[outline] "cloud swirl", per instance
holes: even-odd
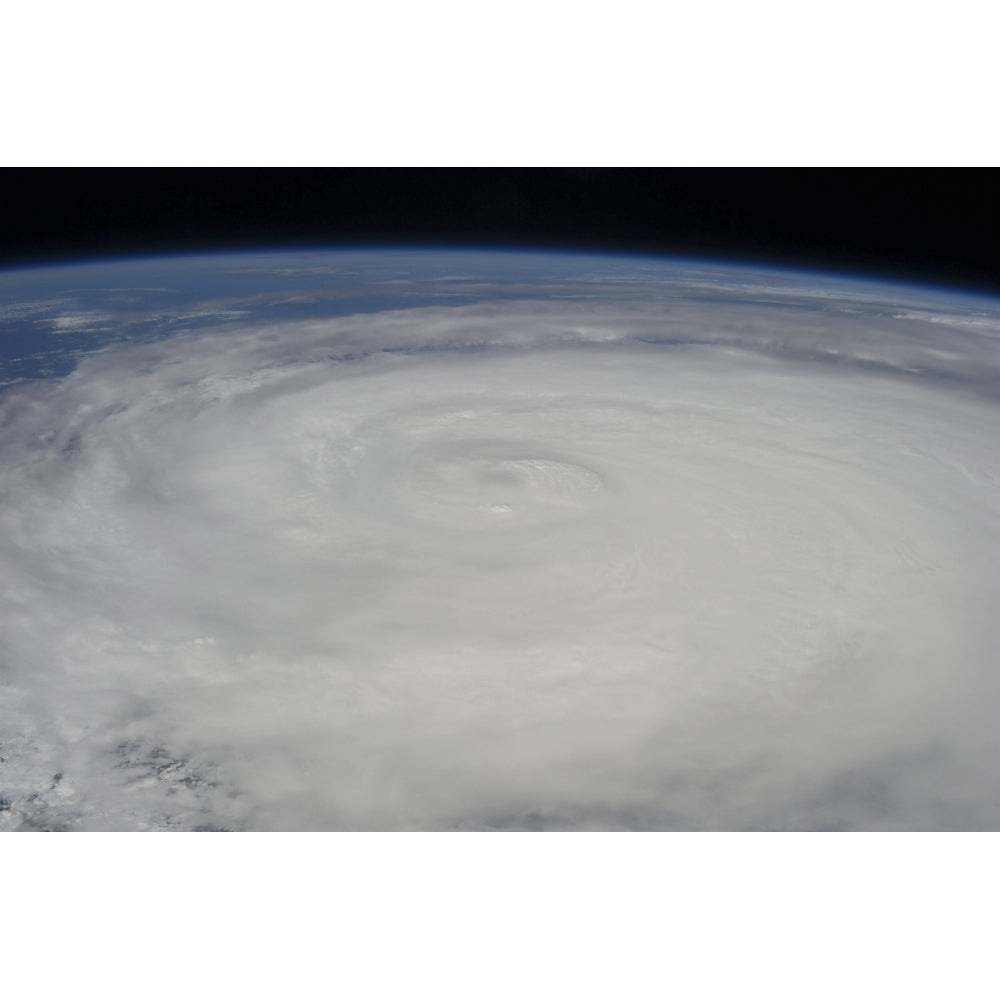
[[[590,297],[498,298],[300,321],[236,322],[151,343],[113,346],[85,358],[66,378],[11,386],[0,399],[1,824],[22,829],[990,829],[1000,827],[1000,747],[993,715],[1000,700],[1000,528],[997,309],[957,309],[904,289],[880,296],[724,282],[710,272],[657,300],[634,284],[598,284]]]

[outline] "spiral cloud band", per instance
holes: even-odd
[[[233,314],[146,342],[116,343],[86,355],[65,377],[16,382],[0,396],[1,824],[11,829],[1000,829],[1000,580],[999,313],[995,303],[868,284],[622,264],[543,287],[439,275],[455,298],[345,314],[260,319],[248,304],[202,302],[203,311]],[[59,306],[64,331],[89,321]]]

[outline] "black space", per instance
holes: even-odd
[[[0,266],[119,255],[292,246],[406,245],[489,246],[666,253],[834,269],[1000,292],[997,175],[993,170],[883,169],[879,170],[554,168],[550,169],[304,169],[300,170],[80,169],[7,169],[2,172],[3,207],[0,211]]]

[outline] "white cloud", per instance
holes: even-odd
[[[111,314],[89,311],[82,311],[55,316],[45,322],[51,323],[52,331],[57,334],[89,332],[108,329],[113,318]]]
[[[999,821],[993,707],[998,699],[1000,506],[995,351],[980,326],[933,327],[878,312],[809,311],[722,295],[719,302],[508,302],[390,312],[318,322],[246,325],[102,351],[63,380],[11,388],[0,400],[0,522],[3,697],[0,703],[5,808],[0,824],[95,829],[147,827],[284,828],[995,828]]]

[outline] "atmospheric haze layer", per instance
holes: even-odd
[[[551,255],[373,251],[243,255],[118,262],[0,273],[3,385],[0,389],[0,828],[22,830],[250,829],[255,830],[835,830],[1000,829],[1000,448],[1000,301],[935,290],[695,262]]]

